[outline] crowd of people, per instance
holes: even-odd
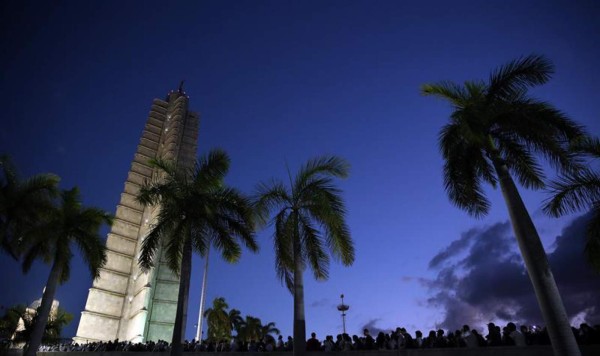
[[[491,323],[487,325],[487,332],[485,336],[466,325],[454,331],[432,330],[426,336],[418,329],[413,336],[403,328],[399,328],[389,333],[379,332],[374,338],[368,329],[363,329],[363,336],[343,334],[339,334],[335,339],[332,335],[328,335],[322,340],[318,339],[316,333],[312,333],[306,344],[307,351],[324,351],[328,352],[362,350],[391,350],[409,348],[490,347],[540,345],[550,345],[550,339],[545,328],[522,326],[518,329],[514,323],[509,323],[503,328]],[[272,335],[268,335],[261,340],[252,340],[246,341],[238,340],[234,337],[230,340],[212,341],[204,340],[200,342],[193,340],[184,342],[183,348],[185,352],[229,352],[244,351],[248,352],[289,351],[293,350],[293,339],[289,335],[286,340],[280,335],[276,340]],[[39,351],[51,352],[88,351],[133,351],[160,352],[169,351],[170,347],[169,343],[162,340],[155,342],[135,343],[116,340],[105,342],[96,342],[84,344],[68,343],[41,346]],[[579,328],[572,328],[577,341],[580,345],[600,344],[600,324],[593,327],[582,323]]]

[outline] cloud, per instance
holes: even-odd
[[[361,328],[360,330],[361,336],[364,329],[368,329],[371,335],[374,337],[380,332],[389,333],[390,329],[382,329],[376,326],[375,324],[381,320],[380,318],[373,318],[375,319],[371,319],[364,324]]]
[[[454,241],[447,247],[436,255],[432,259],[429,263],[429,268],[436,268],[456,255],[462,252],[471,242],[474,236],[477,236],[478,229],[474,228],[462,234],[460,239]]]
[[[313,308],[326,306],[330,306],[331,304],[330,300],[327,298],[323,298],[318,300],[317,300],[310,303],[309,306],[309,307]]]
[[[428,300],[429,305],[440,307],[445,310],[445,317],[437,326],[453,330],[465,323],[478,328],[491,321],[499,323],[510,321],[528,324],[544,324],[542,319],[532,286],[527,274],[509,223],[505,222],[486,227],[470,229],[431,259],[429,266],[438,270],[436,278],[426,283],[432,295]],[[583,258],[583,250],[587,217],[580,217],[571,222],[555,240],[555,250],[548,257],[564,303],[570,317],[578,320],[584,320],[591,324],[600,323],[600,277],[592,271]]]

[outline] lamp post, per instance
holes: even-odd
[[[203,333],[203,315],[205,306],[206,288],[207,280],[208,266],[210,246],[208,247],[205,258],[205,263],[203,275],[202,285],[200,302],[200,306],[198,320],[198,326],[196,332],[196,341],[201,342]]]
[[[345,312],[349,309],[349,305],[344,304],[343,298],[344,300],[344,296],[345,295],[341,294],[341,304],[338,305],[337,308],[341,313],[343,325],[343,334],[346,334],[345,322],[345,318],[346,314]]]

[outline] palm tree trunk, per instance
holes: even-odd
[[[51,310],[61,273],[61,269],[55,258],[49,275],[38,311],[31,335],[23,355],[26,356],[35,356],[38,349],[41,344]]]
[[[506,203],[513,228],[521,253],[536,295],[552,344],[555,356],[577,356],[581,355],[573,333],[561,298],[544,249],[536,229],[504,162],[499,158],[492,159],[499,180],[501,189]]]
[[[182,340],[183,341],[185,324],[184,321],[184,311],[189,293],[189,287],[191,274],[192,258],[192,249],[191,240],[188,236],[184,245],[181,264],[178,298],[175,322],[174,325],[170,356],[181,356],[183,352]]]
[[[305,354],[306,348],[306,340],[305,319],[304,304],[303,281],[303,272],[301,260],[300,238],[297,226],[295,222],[296,229],[294,239],[293,254],[294,252],[294,327],[293,334],[294,332],[293,347],[293,356],[301,356]]]

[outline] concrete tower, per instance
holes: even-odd
[[[199,118],[198,114],[188,111],[188,98],[180,86],[179,90],[169,93],[165,101],[154,98],[151,109],[125,183],[124,190],[116,210],[115,220],[107,239],[107,262],[101,270],[99,278],[93,282],[74,340],[79,343],[116,339],[137,342],[162,339],[171,341],[176,311],[179,278],[168,269],[159,252],[161,263],[155,263],[155,267],[147,273],[141,272],[137,262],[143,239],[149,231],[150,224],[158,212],[159,207],[142,207],[134,201],[140,188],[146,180],[160,177],[160,172],[148,165],[149,160],[156,158],[174,161],[179,165],[190,167],[195,163],[197,147],[198,124]]]

